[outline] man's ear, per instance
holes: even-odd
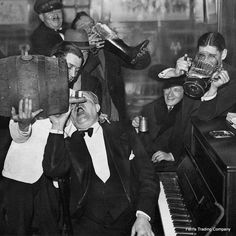
[[[227,49],[224,49],[222,52],[222,53],[221,57],[222,61],[226,58],[227,54]]]
[[[96,108],[96,111],[99,112],[100,110],[100,105],[99,104],[95,104]]]
[[[39,17],[42,22],[44,22],[44,18],[43,14],[39,14]]]

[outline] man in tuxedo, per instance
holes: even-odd
[[[63,114],[50,117],[52,124],[52,128],[45,149],[43,164],[44,173],[48,176],[54,179],[63,177],[69,174],[70,180],[70,213],[74,235],[87,236],[93,235],[100,236],[143,235],[154,236],[150,223],[154,218],[154,214],[159,192],[159,187],[158,178],[155,174],[154,169],[133,127],[123,128],[119,122],[98,124],[98,115],[100,108],[97,96],[89,91],[83,91],[83,95],[86,99],[86,102],[78,104],[72,108],[70,118],[72,124],[71,128],[64,131],[64,127],[70,112]],[[64,138],[65,133],[68,137]]]
[[[32,53],[34,54],[38,54],[48,56],[50,56],[51,51],[53,47],[63,41],[63,35],[60,31],[62,26],[63,21],[62,8],[62,4],[60,0],[36,0],[34,7],[35,12],[37,13],[41,22],[40,24],[35,30],[32,34],[30,38],[32,49]]]

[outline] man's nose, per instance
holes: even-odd
[[[167,97],[170,98],[172,98],[174,95],[173,91],[171,90],[170,90]]]
[[[76,69],[75,68],[71,68],[70,71],[70,76],[75,77],[76,75]]]
[[[61,17],[61,13],[58,12],[54,12],[53,14],[53,18],[60,18]]]

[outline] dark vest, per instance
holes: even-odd
[[[92,170],[92,177],[89,191],[87,195],[88,197],[86,204],[85,213],[86,216],[99,223],[103,223],[108,224],[112,223],[115,220],[129,207],[129,203],[124,191],[120,178],[118,174],[114,165],[113,161],[108,156],[108,162],[110,170],[110,176],[108,180],[104,183],[96,174],[93,167]]]

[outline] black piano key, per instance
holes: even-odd
[[[170,213],[173,214],[181,214],[179,215],[184,214],[189,214],[187,213],[189,212],[184,209],[170,209]]]
[[[186,229],[187,228],[191,228],[192,226],[189,222],[185,222],[173,221],[174,226],[177,227],[182,227]]]
[[[176,219],[174,220],[171,218],[173,222],[182,223],[187,223],[192,225],[193,221],[192,223],[191,219]]]
[[[172,205],[172,207],[168,207],[172,210],[177,210],[186,211],[184,212],[188,213],[188,209],[187,211],[186,207],[182,207],[177,205]],[[169,206],[170,206],[170,205],[169,204]]]
[[[171,215],[171,219],[174,221],[185,221],[192,222],[191,218],[190,217],[190,216],[176,215]]]
[[[192,224],[192,223],[191,219],[174,219],[174,220],[171,218],[173,222],[181,223],[181,222],[185,223]]]
[[[184,204],[183,200],[182,199],[174,198],[168,198],[167,201],[171,204]]]
[[[182,195],[178,194],[177,194],[171,193],[173,194],[166,194],[167,199],[179,200],[183,201]]]
[[[180,193],[181,195],[181,191],[180,188],[164,188],[164,192],[167,193],[169,192],[174,193]]]
[[[173,205],[173,207],[179,207],[177,206],[181,207],[185,207],[186,209],[186,206],[183,202],[174,200],[174,201],[170,199],[168,199],[168,202],[167,200],[169,207],[170,205],[170,209]]]
[[[188,213],[184,213],[180,212],[182,213],[175,213],[171,214],[171,217],[175,218],[179,217],[188,218],[190,219],[191,218],[189,214]]]
[[[165,194],[168,199],[168,196],[177,196],[181,198],[183,198],[180,191],[166,191]]]

